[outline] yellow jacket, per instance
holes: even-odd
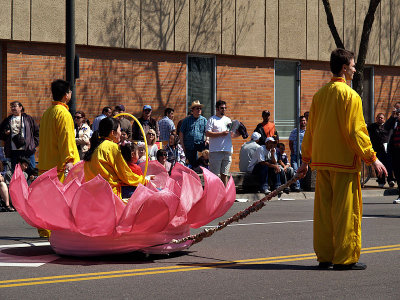
[[[148,181],[146,180],[144,176],[133,173],[125,161],[117,144],[107,139],[105,139],[94,151],[90,160],[85,162],[84,166],[85,180],[88,181],[99,175],[103,177],[107,181],[108,181],[114,192],[117,196],[121,197],[121,185],[127,185],[136,186],[140,183],[146,185]]]
[[[362,102],[360,96],[351,88],[346,83],[343,77],[333,77],[332,80],[323,87],[314,95],[310,110],[309,118],[304,138],[302,142],[302,160],[307,163],[311,163],[311,168],[319,170],[328,170],[340,172],[357,172],[361,170],[361,158],[366,164],[370,164],[376,160],[376,154],[373,149],[370,140],[363,115]]]
[[[62,182],[64,178],[65,165],[70,162],[74,164],[80,160],[78,151],[75,140],[74,127],[74,122],[66,104],[61,102],[53,101],[52,105],[45,111],[40,122],[39,137],[39,161],[38,168],[41,174],[42,173],[52,168],[57,167],[58,177]]]

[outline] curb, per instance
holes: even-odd
[[[392,197],[398,195],[397,189],[366,189],[362,190],[362,194],[363,198],[368,197]],[[269,201],[285,200],[283,201],[300,200],[313,200],[315,192],[300,192],[298,193],[282,194],[281,198],[275,197]],[[254,202],[263,199],[266,195],[262,193],[247,193],[245,194],[236,194],[236,202]]]

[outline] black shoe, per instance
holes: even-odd
[[[333,266],[332,262],[319,262],[318,269],[328,269]]]
[[[297,193],[302,191],[303,190],[299,188],[295,188],[291,191],[296,192],[297,192]]]
[[[358,263],[348,264],[334,264],[333,267],[334,270],[365,270],[367,267],[367,265],[363,263],[357,262]]]
[[[288,194],[290,193],[290,189],[289,188],[285,188],[284,190],[283,188],[283,192],[287,194]]]

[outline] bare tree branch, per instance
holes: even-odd
[[[327,22],[335,42],[337,48],[341,48],[345,49],[344,45],[337,31],[334,20],[329,0],[322,0],[325,10],[327,18]]]

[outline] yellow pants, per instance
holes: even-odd
[[[348,173],[323,170],[318,170],[317,174],[315,195],[314,212],[314,249],[319,262],[331,262],[335,264],[349,264],[358,262],[360,256],[361,246],[362,197],[359,173]]]

